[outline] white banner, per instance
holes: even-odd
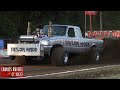
[[[24,56],[22,55],[27,56],[40,56],[40,45],[38,44],[7,44],[7,54],[13,56]]]

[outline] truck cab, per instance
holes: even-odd
[[[49,46],[49,48],[46,48],[48,49],[44,51],[50,51],[52,47],[56,45],[64,47],[67,52],[74,53],[78,53],[85,52],[85,53],[89,51],[92,46],[96,46],[99,50],[102,50],[102,46],[103,42],[102,40],[93,39],[83,38],[82,33],[80,27],[76,26],[66,25],[52,25],[52,34],[51,32],[52,36],[51,37],[45,38],[42,39],[41,44],[43,44],[43,45],[48,47]],[[49,27],[47,24],[45,27],[44,25],[43,31],[45,34],[46,36],[48,32],[48,27]],[[41,39],[40,37],[39,42]]]

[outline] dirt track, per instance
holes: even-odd
[[[69,66],[63,67],[58,67],[52,66],[50,63],[49,65],[47,64],[44,65],[39,63],[37,61],[32,64],[30,65],[25,65],[24,68],[24,76],[26,76],[22,79],[98,79],[111,78],[112,80],[112,76],[114,78],[118,74],[117,79],[120,79],[119,75],[120,69],[120,62],[118,63],[114,62],[116,63],[98,64],[99,65],[94,64],[78,65]],[[15,63],[13,60],[12,62],[9,60],[0,60],[1,65],[15,65]]]
[[[113,48],[109,47],[104,50],[102,58],[102,63],[97,65],[95,64],[83,64],[82,66],[80,61],[87,59],[85,58],[87,57],[76,56],[78,57],[73,58],[73,59],[70,65],[72,66],[62,67],[58,67],[52,66],[50,63],[49,65],[47,64],[44,65],[39,62],[40,61],[34,61],[33,64],[29,65],[25,65],[24,68],[24,75],[25,75],[24,79],[55,79],[115,79],[113,78],[117,79],[120,79],[120,48],[116,47],[118,46],[113,46],[116,48]],[[3,65],[17,65],[15,61],[11,61],[8,59],[2,59],[4,60],[0,60],[0,66]],[[118,65],[116,66],[112,67],[114,66],[112,65]],[[100,68],[98,67],[103,67],[101,68]],[[106,68],[102,68],[104,67]]]

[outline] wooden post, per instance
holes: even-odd
[[[28,22],[27,34],[28,35],[32,34],[31,33],[31,29],[30,25],[31,27],[31,22]]]
[[[100,10],[100,29],[102,32],[102,12]]]
[[[85,38],[86,36],[87,31],[86,28],[86,12],[85,14]]]
[[[48,33],[48,37],[51,37],[52,35],[52,22],[50,20],[49,24]]]
[[[92,15],[90,13],[90,32],[92,32]]]

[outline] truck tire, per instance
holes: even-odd
[[[101,61],[100,53],[97,49],[96,47],[92,47],[90,53],[90,63],[95,64],[99,64]]]
[[[64,66],[69,65],[69,56],[67,52],[65,52],[63,47],[56,47],[58,48],[54,48],[51,55],[51,60],[53,65],[58,66]]]

